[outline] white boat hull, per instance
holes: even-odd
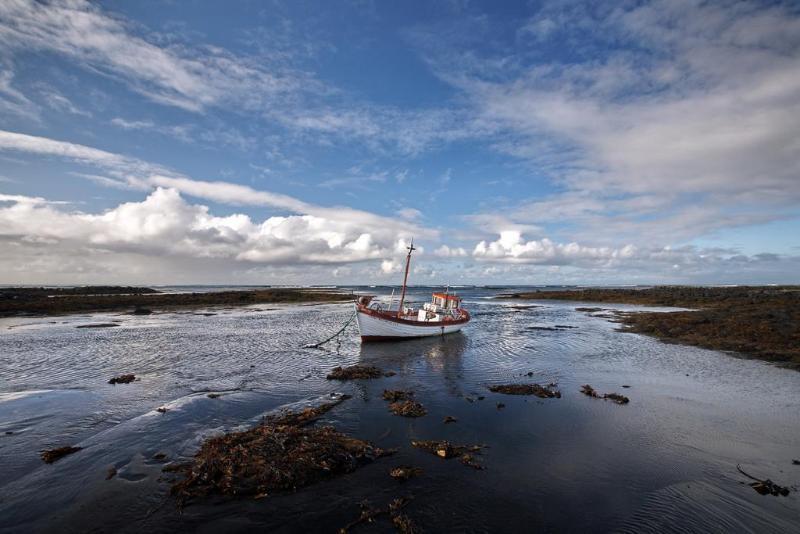
[[[454,324],[449,324],[441,322],[432,322],[422,325],[416,325],[398,322],[357,311],[357,321],[361,337],[365,341],[372,341],[435,336],[443,335],[460,331],[466,323],[462,322]]]

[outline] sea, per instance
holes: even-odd
[[[336,333],[353,315],[352,303],[269,305],[172,310],[139,317],[118,312],[0,319],[0,532],[334,532],[358,518],[365,503],[379,508],[400,497],[411,499],[403,511],[424,532],[800,532],[800,523],[800,439],[800,372],[738,355],[676,344],[622,331],[609,309],[671,311],[655,307],[504,298],[519,287],[453,287],[473,316],[461,333],[410,341],[362,344],[353,320],[339,336],[319,348],[308,347]],[[182,505],[169,493],[174,477],[161,471],[165,464],[188,461],[207,438],[256,425],[266,414],[317,404],[336,394],[352,395],[317,422],[397,452],[345,475],[290,492],[257,499],[208,497]],[[453,444],[486,445],[476,459],[484,468],[477,470],[412,447],[411,440],[447,440]],[[423,418],[405,418],[389,413],[383,389],[411,389],[428,412]],[[325,379],[331,368],[356,364],[374,365],[397,374],[388,378],[342,382]],[[509,383],[555,384],[562,397],[546,399],[492,393],[489,386]],[[742,472],[792,488],[788,496],[759,495]],[[82,449],[50,465],[40,459],[43,450],[67,445]],[[625,406],[580,393],[586,383],[601,393],[619,392],[631,399]],[[394,532],[388,515],[355,527],[352,532]],[[403,483],[389,477],[390,468],[401,465],[420,467],[424,473]],[[393,287],[338,287],[355,295],[374,294],[388,303]],[[220,290],[221,286],[172,286],[158,289],[175,292]],[[426,302],[433,288],[411,287],[408,300]],[[133,372],[139,380],[129,384],[109,385],[111,376]],[[84,325],[116,322],[112,328],[76,328]]]

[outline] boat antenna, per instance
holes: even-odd
[[[404,299],[405,297],[407,285],[407,281],[410,263],[411,254],[416,249],[413,245],[413,237],[411,240],[410,246],[407,247],[408,251],[406,262],[405,271],[402,288],[397,317],[401,317],[403,310]]]

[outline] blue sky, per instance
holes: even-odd
[[[796,4],[736,2],[349,2],[31,2],[19,0],[0,5],[0,283],[397,283],[404,248],[412,236],[421,247],[411,281],[418,283],[579,283],[796,283],[800,265],[800,14]]]

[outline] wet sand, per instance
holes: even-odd
[[[800,449],[800,373],[695,347],[665,344],[649,337],[615,331],[618,325],[576,310],[573,303],[550,301],[535,308],[515,309],[519,301],[494,299],[495,293],[475,290],[464,295],[475,318],[462,334],[400,343],[360,345],[353,330],[324,350],[302,348],[335,331],[352,313],[348,304],[236,308],[211,316],[182,313],[130,316],[103,314],[63,316],[56,320],[0,319],[0,365],[5,370],[0,391],[0,472],[0,529],[15,531],[224,531],[332,532],[358,518],[363,500],[384,508],[395,498],[411,497],[402,512],[426,531],[505,532],[539,530],[577,532],[640,531],[792,531],[800,510],[797,491],[785,497],[759,496],[735,467],[788,486],[800,484],[800,467],[791,464]],[[324,403],[333,393],[353,396],[325,413],[317,423],[396,453],[343,475],[297,490],[256,499],[209,496],[180,508],[169,490],[177,475],[161,472],[168,463],[189,461],[209,437],[254,427],[264,415]],[[414,447],[412,441],[446,440],[454,444],[487,445],[476,459],[484,469],[476,469]],[[390,412],[383,390],[414,391],[413,399],[426,407],[424,417],[401,417]],[[368,364],[397,374],[372,379],[340,381],[325,378],[335,367]],[[545,398],[491,392],[490,386],[516,384],[556,384],[561,397]],[[40,450],[69,445],[82,449],[47,465],[39,457]],[[624,406],[580,392],[587,383],[603,394],[622,391],[631,401]],[[388,514],[356,527],[353,532],[393,532]],[[389,474],[397,466],[421,467],[423,473],[400,482]],[[120,321],[120,328],[76,329],[78,324]],[[138,381],[110,386],[109,378],[134,372]],[[621,305],[623,312],[642,308]]]

